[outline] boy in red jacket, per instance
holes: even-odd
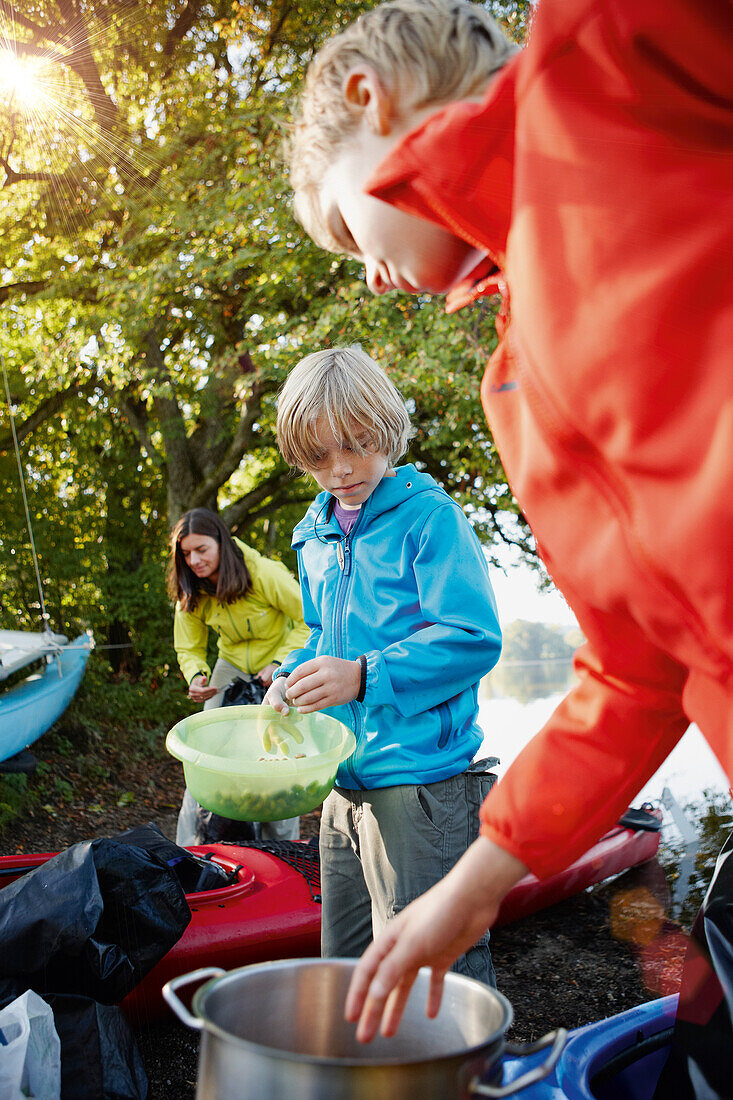
[[[481,397],[511,485],[536,537],[544,563],[573,608],[588,642],[576,655],[578,683],[483,804],[481,836],[445,879],[398,916],[367,951],[355,977],[347,1009],[362,1039],[394,1032],[418,966],[433,967],[429,1014],[438,1012],[443,976],[453,959],[493,921],[503,895],[529,868],[541,877],[565,867],[611,826],[695,720],[729,775],[733,777],[733,487],[731,476],[733,446],[730,185],[731,179],[730,42],[731,10],[723,0],[541,0],[527,50],[515,54],[481,7],[459,0],[395,0],[368,13],[327,44],[310,67],[290,154],[297,215],[316,242],[364,260],[370,290],[445,293],[451,310],[498,290],[503,297],[498,346],[485,371]]]

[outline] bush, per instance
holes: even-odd
[[[29,807],[29,803],[35,803],[37,796],[28,788],[28,777],[24,774],[17,775],[13,774],[5,775],[0,774],[0,828],[16,817],[25,812]]]

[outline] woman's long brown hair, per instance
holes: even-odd
[[[216,513],[204,508],[195,508],[185,513],[175,526],[171,534],[168,573],[168,591],[171,599],[179,601],[183,611],[194,611],[202,595],[209,595],[226,604],[233,602],[246,594],[251,589],[251,579],[241,551],[234,541],[227,527]],[[181,547],[181,540],[190,534],[204,535],[215,539],[219,545],[219,566],[216,586],[206,578],[198,578],[185,561]]]

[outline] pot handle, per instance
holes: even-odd
[[[504,1053],[519,1055],[527,1055],[535,1053],[551,1045],[552,1049],[545,1061],[506,1085],[496,1086],[482,1084],[478,1076],[474,1077],[469,1084],[469,1092],[479,1096],[494,1098],[508,1097],[546,1077],[556,1065],[566,1041],[567,1029],[559,1028],[533,1043],[523,1044],[506,1043]]]
[[[184,985],[210,978],[223,976],[227,971],[217,967],[205,967],[170,980],[162,988],[162,996],[180,1020],[190,1028],[198,1030],[203,1029],[203,1020],[199,1017],[193,1015],[184,1005],[176,994],[176,990]]]

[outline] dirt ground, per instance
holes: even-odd
[[[642,952],[625,939],[615,937],[619,900],[641,892],[650,897],[665,889],[660,867],[650,863],[602,887],[580,895],[515,924],[494,931],[493,952],[499,987],[514,1006],[514,1023],[508,1037],[516,1041],[531,1041],[560,1025],[570,1029],[617,1013],[675,988],[680,960],[667,961],[663,988],[646,967],[649,989],[644,983],[640,966]],[[51,752],[44,755],[54,773],[73,785],[75,801],[47,803],[4,827],[0,835],[1,853],[58,851],[80,841],[113,834],[152,820],[172,839],[183,786],[180,764],[169,758],[123,761],[112,747],[108,752],[107,779],[87,782],[74,757]],[[170,1022],[136,1029],[136,1037],[149,1079],[149,1100],[187,1100],[194,1097],[197,1066],[198,1036],[171,1018]],[[317,835],[318,813],[305,817],[303,835]]]

